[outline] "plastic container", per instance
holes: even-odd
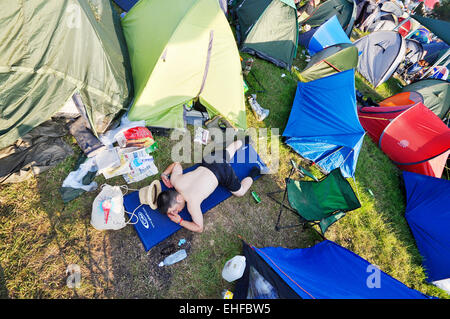
[[[238,255],[227,261],[223,269],[222,273],[222,277],[229,282],[232,282],[242,277],[243,274],[246,266],[246,260],[245,256]]]
[[[171,265],[176,263],[186,258],[187,256],[186,250],[184,249],[182,249],[173,254],[166,257],[159,265],[160,267],[165,266]]]

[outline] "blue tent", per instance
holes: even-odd
[[[352,43],[347,35],[342,28],[336,15],[335,15],[319,27],[306,32],[299,35],[299,44],[303,45],[309,52],[312,55],[330,46],[343,43]]]
[[[450,181],[424,175],[403,171],[403,176],[406,190],[407,202],[405,217],[410,227],[416,242],[419,251],[423,258],[423,263],[429,282],[450,278]]]
[[[250,295],[256,299],[265,297],[285,299],[292,298],[315,299],[426,299],[431,298],[420,292],[410,288],[382,271],[361,257],[331,241],[326,240],[312,247],[300,249],[291,249],[279,247],[272,247],[258,248],[244,244],[244,254],[246,258],[246,268],[243,276],[237,283],[234,295],[236,299],[243,299]],[[260,284],[252,282],[252,276],[256,271],[264,280],[258,278]],[[248,294],[250,288],[252,293]],[[261,285],[262,280],[265,284]],[[266,291],[270,290],[270,294]]]
[[[286,143],[302,156],[314,162],[328,173],[339,166],[344,177],[353,177],[365,132],[359,121],[356,108],[355,81],[354,69],[352,69],[306,83],[299,82],[288,122],[283,134],[287,138]]]

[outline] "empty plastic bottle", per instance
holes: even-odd
[[[160,267],[165,266],[171,265],[176,263],[186,258],[187,256],[186,250],[184,249],[182,249],[173,254],[168,256],[161,262],[159,264]]]

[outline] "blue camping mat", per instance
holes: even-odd
[[[124,196],[124,207],[134,224],[138,218],[137,223],[133,225],[136,231],[138,236],[142,242],[146,251],[150,249],[177,231],[183,227],[173,222],[165,215],[156,210],[152,210],[148,205],[141,205],[134,213],[133,218],[131,214],[140,204],[139,191],[134,192]],[[241,180],[249,175],[251,168],[257,164],[264,169],[266,166],[262,161],[252,146],[246,145],[237,151],[230,163],[236,174]],[[230,191],[219,185],[212,194],[202,202],[201,207],[203,214],[205,213],[232,195]],[[179,214],[185,220],[192,221],[191,217],[186,207]],[[184,174],[197,168],[199,164],[196,164],[184,170]],[[161,181],[162,190],[168,189]],[[243,163],[234,163],[238,161]]]

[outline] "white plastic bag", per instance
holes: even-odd
[[[94,158],[88,158],[85,162],[81,164],[77,170],[69,173],[69,174],[63,182],[62,187],[65,187],[81,189],[88,192],[95,190],[98,186],[96,182],[92,182],[88,185],[84,185],[82,181],[88,172],[93,172],[97,170]]]
[[[119,186],[111,186],[107,184],[104,184],[101,191],[95,199],[92,206],[91,225],[98,230],[118,230],[126,226],[127,224],[125,220],[125,212],[123,204],[123,195]]]

